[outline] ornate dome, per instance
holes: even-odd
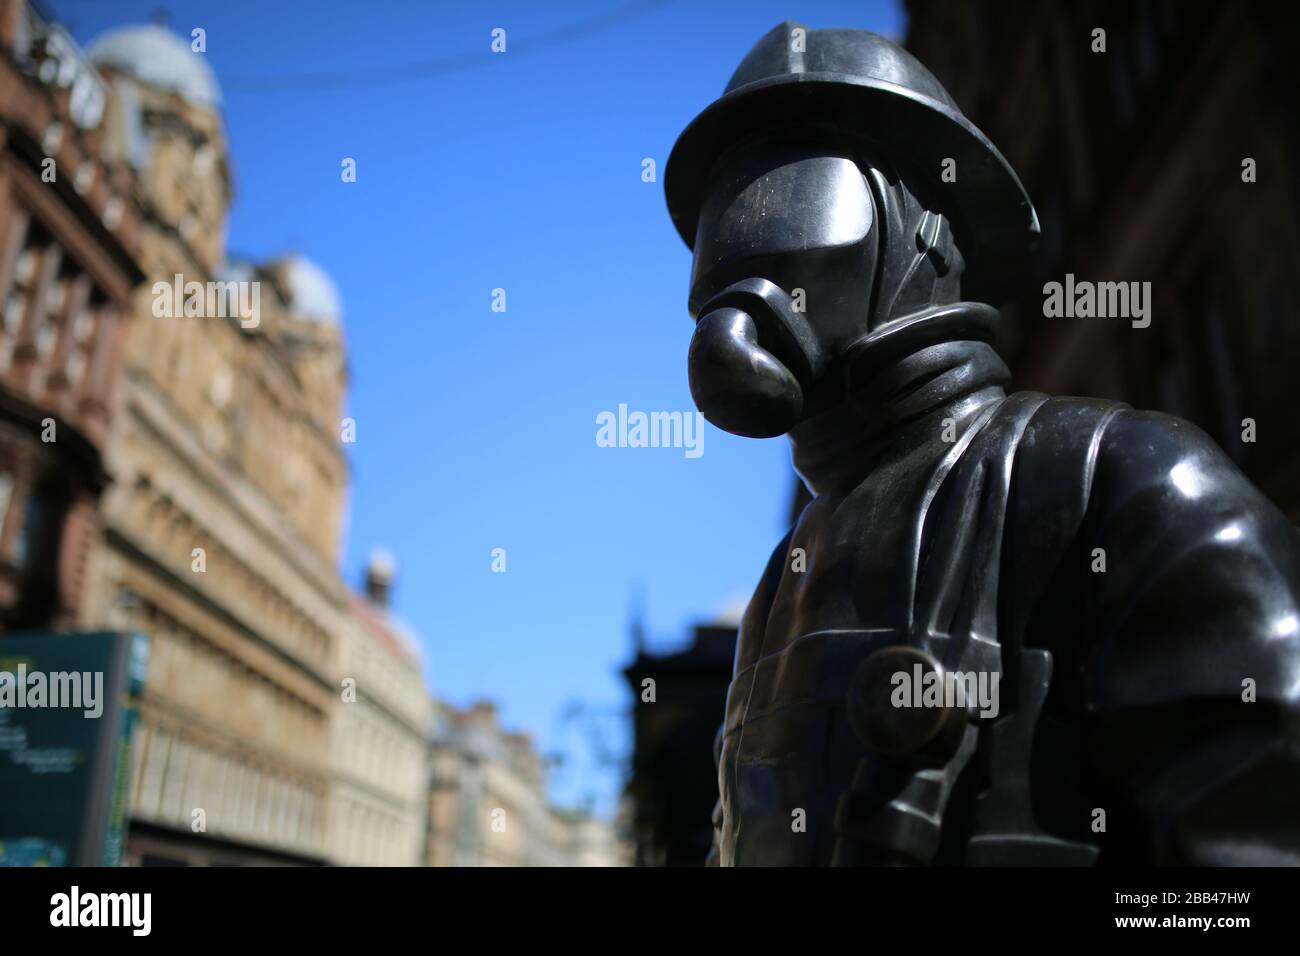
[[[221,99],[219,86],[205,54],[193,53],[188,42],[165,28],[155,25],[137,25],[111,31],[96,39],[89,48],[88,55],[93,65],[117,68],[144,83],[174,91],[193,103],[215,109]]]
[[[380,548],[375,548],[370,554],[366,569],[367,579],[373,579],[385,585],[391,585],[397,570],[396,559],[390,551]]]
[[[296,318],[337,325],[341,321],[342,311],[341,297],[336,285],[326,272],[311,260],[299,255],[294,255],[285,260],[283,266],[290,302],[290,312]]]

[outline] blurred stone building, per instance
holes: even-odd
[[[340,643],[350,598],[335,569],[347,474],[339,443],[345,371],[337,292],[320,270],[301,258],[257,266],[225,262],[225,223],[232,187],[217,83],[202,54],[160,26],[118,29],[94,42],[88,55],[110,88],[103,131],[104,155],[135,170],[141,266],[147,278],[135,299],[117,420],[107,463],[113,482],[103,500],[105,539],[94,557],[82,624],[135,629],[150,638],[151,656],[134,744],[127,857],[130,862],[247,863],[324,861],[330,847],[327,803],[333,780],[331,725],[340,696]],[[173,283],[223,283],[257,302],[257,315],[187,314],[168,295]]]
[[[0,0],[0,629],[65,629],[75,626],[85,587],[87,559],[100,534],[99,498],[108,481],[104,453],[133,305],[132,292],[143,277],[139,263],[142,217],[132,198],[137,179],[128,163],[102,158],[108,88],[68,34],[18,0]]]
[[[703,866],[712,844],[712,811],[718,799],[718,777],[714,761],[714,741],[723,720],[728,686],[732,675],[738,627],[727,622],[696,626],[686,649],[664,654],[649,653],[638,643],[636,656],[623,673],[634,696],[633,711],[634,750],[630,777],[625,794],[635,846],[635,863],[640,866]],[[646,680],[653,680],[654,701],[645,700]]]
[[[587,815],[555,810],[546,797],[542,762],[526,735],[504,733],[486,704],[462,713],[429,701],[416,642],[391,610],[392,561],[372,561],[362,594],[353,594],[337,574],[348,474],[342,448],[355,424],[342,416],[346,376],[339,293],[325,273],[302,256],[257,263],[230,259],[225,238],[232,183],[217,80],[200,51],[159,25],[126,27],[102,36],[84,54],[64,31],[20,0],[0,0],[0,489],[0,629],[115,629],[141,632],[151,648],[131,751],[126,861],[133,864],[598,865],[616,861],[612,829]]]
[[[529,735],[504,731],[498,722],[495,705],[484,701],[463,710],[435,701],[429,752],[428,826],[424,859],[429,866],[610,866],[622,863],[611,824],[582,813],[553,809],[546,795],[544,764]]]
[[[426,732],[432,707],[421,674],[421,658],[417,642],[389,607],[396,567],[392,557],[376,552],[367,569],[364,595],[352,595],[349,619],[340,633],[340,670],[345,692],[336,709],[333,730],[334,777],[331,797],[329,855],[332,862],[349,865],[422,866],[427,791]]]
[[[1294,270],[1300,259],[1300,121],[1296,113],[1294,67],[1300,48],[1291,5],[1230,2],[1039,2],[1035,0],[908,0],[908,46],[938,77],[971,120],[988,134],[1017,170],[1037,208],[1043,233],[1038,254],[1027,266],[1021,295],[1006,306],[1000,346],[1019,387],[1109,397],[1183,416],[1206,430],[1266,494],[1300,523],[1300,426],[1290,379],[1300,361],[1300,291]],[[1119,319],[1045,319],[1043,285],[1071,274],[1086,280],[1151,282],[1151,326],[1138,329]],[[1245,419],[1255,422],[1256,441],[1242,441]]]

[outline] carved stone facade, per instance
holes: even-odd
[[[95,557],[82,623],[136,629],[150,637],[151,658],[134,746],[127,855],[130,862],[307,862],[327,859],[330,829],[328,803],[332,780],[331,723],[339,696],[340,646],[350,598],[335,569],[347,471],[338,440],[345,378],[339,316],[304,311],[302,302],[318,302],[315,271],[298,259],[256,266],[224,264],[225,221],[231,188],[216,82],[202,56],[160,27],[133,27],[112,33],[93,44],[89,54],[110,86],[104,154],[140,171],[134,204],[141,210],[141,262],[147,279],[136,296],[117,426],[108,458],[114,482],[104,499],[105,542]],[[167,291],[175,283],[224,283],[258,302],[257,314],[187,314]]]
[[[431,704],[423,683],[418,645],[388,606],[395,566],[389,559],[376,554],[368,567],[365,594],[352,596],[350,617],[341,633],[341,669],[344,692],[336,706],[332,742],[335,773],[331,799],[329,856],[333,862],[349,865],[421,866],[427,784],[425,735]]]
[[[136,180],[129,166],[100,158],[106,86],[69,36],[18,0],[0,0],[0,628],[70,628],[83,600],[87,558],[100,533],[98,500],[107,480],[103,460],[134,288],[143,277],[138,264],[141,224],[130,198]]]
[[[0,626],[134,630],[148,637],[150,654],[132,747],[126,861],[131,864],[596,864],[614,860],[611,830],[601,821],[552,809],[544,793],[541,761],[526,736],[502,733],[484,707],[463,714],[429,701],[416,644],[387,606],[392,569],[372,564],[364,596],[351,593],[337,572],[346,490],[345,356],[338,292],[318,267],[299,257],[260,263],[230,262],[224,238],[232,188],[217,78],[187,42],[156,25],[115,30],[81,52],[66,33],[18,0],[0,0],[0,521]],[[510,814],[499,841],[477,810],[499,806]]]
[[[430,781],[425,862],[432,866],[621,866],[622,853],[610,824],[581,813],[556,811],[547,800],[543,762],[527,734],[506,732],[497,721],[495,705],[482,701],[463,711],[435,701],[430,748]]]

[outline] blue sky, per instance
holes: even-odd
[[[629,659],[629,596],[639,590],[653,647],[670,648],[685,639],[690,624],[747,597],[783,527],[794,481],[785,440],[751,441],[706,428],[702,456],[688,459],[681,449],[598,448],[596,415],[625,405],[643,411],[692,411],[684,362],[692,325],[684,307],[690,258],[667,217],[660,183],[642,182],[643,158],[663,164],[677,134],[721,89],[750,44],[782,19],[797,18],[811,27],[856,26],[901,35],[903,18],[893,2],[758,1],[630,5],[608,2],[338,2],[47,0],[46,7],[84,46],[103,31],[166,11],[177,34],[206,29],[208,57],[222,84],[235,187],[228,247],[255,259],[298,251],[323,265],[342,290],[351,377],[348,411],[358,422],[342,573],[356,583],[372,547],[385,546],[399,558],[395,607],[422,639],[430,689],[457,704],[493,697],[507,726],[532,732],[544,749],[569,751],[568,769],[555,776],[556,798],[571,803],[590,793],[607,812],[621,782],[615,773],[595,767],[579,730],[559,717],[568,701],[580,701],[600,714],[609,746],[628,747],[626,721],[612,715],[632,703],[617,671]],[[342,158],[356,159],[357,182],[341,182]],[[506,29],[506,53],[488,50],[494,28]],[[507,573],[492,573],[492,549],[506,551]],[[490,309],[495,288],[506,290],[506,313]]]

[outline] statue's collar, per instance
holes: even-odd
[[[845,400],[797,426],[790,432],[795,468],[816,493],[854,486],[887,457],[892,458],[927,443],[943,441],[944,419],[952,419],[953,428],[959,433],[965,421],[988,402],[1004,396],[1002,385],[1010,377],[1006,366],[992,348],[998,317],[997,310],[985,304],[963,302],[931,307],[880,326],[851,346],[842,360]]]

